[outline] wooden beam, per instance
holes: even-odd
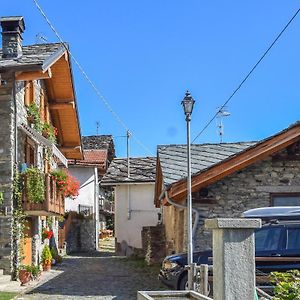
[[[75,105],[74,100],[73,102],[69,102],[65,103],[64,102],[60,103],[49,103],[49,109],[52,110],[59,110],[70,109],[74,109],[75,107]]]
[[[62,152],[79,151],[80,151],[80,148],[82,147],[78,146],[62,146],[64,147],[59,147],[59,150]]]
[[[40,70],[39,71],[23,72],[20,73],[16,75],[16,80],[19,81],[28,81],[42,79],[48,79],[52,77],[51,69],[50,68],[46,71],[44,72]]]
[[[258,145],[216,165],[211,168],[192,177],[192,191],[194,192],[219,180],[235,172],[267,157],[274,153],[282,150],[288,146],[300,140],[300,124],[291,128],[269,139],[258,144]],[[169,197],[176,201],[183,200],[186,196],[186,180],[182,180],[173,184],[168,193]]]

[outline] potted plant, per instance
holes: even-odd
[[[41,257],[43,268],[44,271],[47,271],[51,269],[52,256],[51,254],[50,247],[47,245],[45,245],[43,249]]]
[[[27,119],[29,123],[33,124],[33,128],[39,132],[41,132],[43,127],[40,116],[40,112],[38,106],[33,101],[27,108]]]
[[[31,266],[31,270],[32,278],[35,280],[39,280],[39,279],[41,275],[41,270],[39,265],[33,265]]]
[[[21,285],[24,285],[30,281],[32,276],[31,270],[31,266],[25,265],[21,265],[18,270],[19,279],[21,283]]]
[[[52,126],[52,124],[48,123],[44,123],[43,125],[42,132],[43,136],[50,140],[51,142],[56,143],[56,137],[58,133],[58,131],[56,127]]]

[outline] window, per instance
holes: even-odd
[[[25,161],[28,167],[29,166],[35,166],[36,164],[36,152],[34,143],[28,137],[27,140],[25,144]]]
[[[281,228],[277,227],[266,227],[255,232],[255,243],[256,251],[267,251],[278,250],[279,246],[279,243],[281,235]]]
[[[274,206],[300,206],[300,194],[272,194],[271,197],[271,205]]]
[[[287,233],[287,250],[299,250],[300,248],[300,227],[296,228],[297,227],[293,228],[288,228]]]

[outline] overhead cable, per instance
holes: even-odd
[[[130,131],[128,127],[120,117],[113,109],[112,107],[99,90],[94,83],[89,77],[81,65],[78,61],[74,56],[67,45],[66,45],[56,29],[55,28],[39,4],[37,0],[33,0],[34,3],[41,14],[60,42],[64,47],[84,77],[88,82],[91,86],[94,91],[99,98],[104,104],[108,110],[114,117],[117,121],[126,131],[126,132],[130,132],[130,133],[132,137],[136,142],[141,147],[152,156],[153,156],[153,154],[151,150],[147,147]]]
[[[300,9],[300,7],[284,27],[276,37],[269,47],[267,49],[260,58],[255,64],[244,78],[242,81],[225,102],[204,127],[197,135],[193,140],[192,143],[196,142],[195,141],[208,127],[218,115],[222,110],[230,101],[242,86],[247,80],[254,71],[266,56],[268,53],[286,30],[299,13]]]

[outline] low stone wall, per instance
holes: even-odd
[[[72,218],[72,222],[68,233],[66,239],[66,249],[67,253],[82,252],[87,252],[95,250],[96,248],[95,226],[96,226],[94,219],[87,219],[89,218],[83,219],[78,218],[74,217],[76,218]]]
[[[142,243],[145,260],[149,266],[150,265],[156,263],[160,263],[165,256],[166,256],[165,243],[166,243],[165,238],[165,230],[163,225],[158,225],[156,226],[151,226],[143,227],[142,232]]]

